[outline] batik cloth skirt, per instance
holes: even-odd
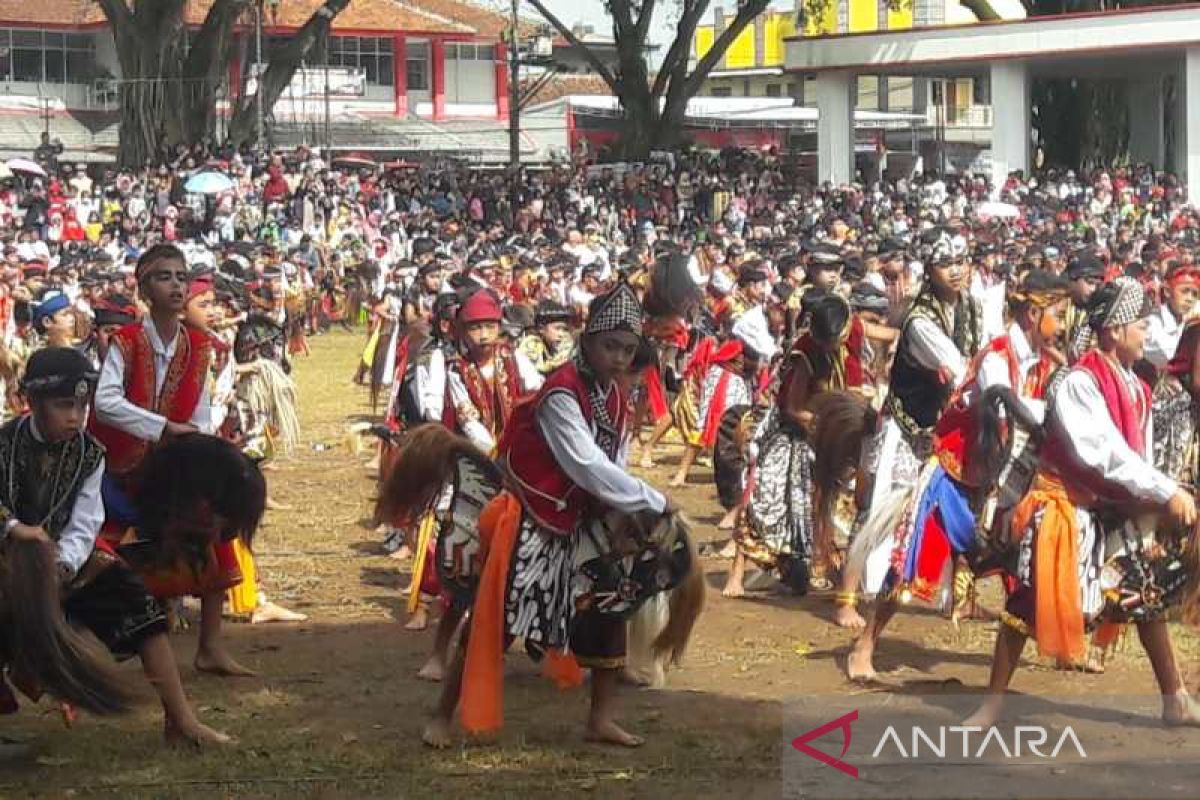
[[[743,553],[762,568],[769,569],[780,565],[781,560],[811,562],[815,517],[813,501],[813,452],[802,431],[792,426],[780,423],[777,418],[768,422],[760,442],[748,502],[741,517],[735,537]]]
[[[1200,451],[1197,440],[1197,431],[1191,395],[1178,379],[1167,374],[1156,384],[1153,394],[1153,405],[1154,457],[1155,467],[1179,483],[1192,485],[1196,483],[1198,458]]]
[[[1148,622],[1162,619],[1182,600],[1189,576],[1182,557],[1187,534],[1156,518],[1132,519],[1115,509],[1090,509],[1076,505],[1056,477],[1039,473],[1030,492],[1014,512],[1013,533],[1017,543],[1010,567],[1013,587],[1001,620],[1029,635],[1036,635],[1042,654],[1070,660],[1082,654],[1082,634],[1106,623]]]
[[[744,494],[747,463],[746,457],[747,429],[753,422],[749,406],[738,405],[726,410],[722,418],[718,433],[713,459],[714,477],[720,504],[726,511],[735,508],[741,504]]]
[[[615,551],[607,527],[600,520],[585,521],[572,536],[563,536],[540,527],[528,514],[523,514],[512,555],[505,604],[507,635],[524,640],[527,652],[536,657],[546,650],[569,648],[582,667],[621,667],[625,654],[625,621],[648,599],[677,585],[689,568],[687,544],[677,540],[670,553],[661,554],[654,542],[637,542],[637,551],[630,554]]]

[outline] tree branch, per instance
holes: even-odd
[[[683,88],[685,97],[689,98],[695,95],[705,79],[733,42],[752,21],[767,8],[771,0],[746,0],[739,8],[738,14],[730,25],[724,30],[687,78]]]
[[[120,24],[126,24],[131,20],[132,12],[125,2],[125,0],[97,0],[105,16],[114,27]]]
[[[539,0],[527,0],[541,16],[565,38],[572,47],[579,51],[597,73],[615,94],[620,95],[617,84],[617,79],[603,62],[568,28]]]
[[[634,35],[638,42],[646,42],[656,4],[656,0],[643,0],[643,5],[635,27]]]
[[[652,97],[659,98],[673,74],[678,81],[681,75],[686,75],[686,67],[695,32],[700,20],[708,8],[711,0],[685,0],[683,14],[677,27],[677,34],[661,64],[651,91]],[[682,70],[676,68],[682,63]]]
[[[310,15],[301,28],[289,38],[285,45],[271,56],[266,68],[258,78],[255,92],[261,94],[264,111],[269,113],[292,79],[300,64],[320,39],[328,33],[333,21],[349,4],[351,0],[327,0]],[[255,94],[245,97],[230,126],[230,138],[240,145],[253,131],[251,113],[256,105]]]
[[[224,70],[229,61],[228,52],[232,39],[232,30],[238,18],[251,4],[251,0],[215,0],[208,13],[201,28],[193,39],[184,66],[185,74],[191,76],[209,72],[216,74]]]
[[[973,14],[979,22],[985,22],[998,21],[1002,19],[1002,16],[994,10],[989,0],[959,0],[959,4]]]

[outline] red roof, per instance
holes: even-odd
[[[506,25],[506,16],[463,0],[354,0],[334,21],[334,30],[354,30],[458,34],[497,40]],[[0,0],[0,24],[35,26],[42,25],[54,28],[103,25],[107,21],[95,0]],[[275,12],[268,10],[264,22],[268,28],[299,28],[325,0],[281,0]],[[201,25],[214,0],[189,0],[185,19],[192,25]]]

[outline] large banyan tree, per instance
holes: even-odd
[[[121,68],[120,95],[121,105],[119,163],[128,166],[140,165],[157,156],[165,145],[190,144],[212,137],[216,129],[218,99],[226,83],[235,49],[235,30],[249,30],[262,0],[212,0],[200,29],[189,31],[185,14],[188,0],[97,0],[111,27]],[[262,106],[269,111],[290,82],[297,68],[314,54],[324,41],[334,18],[350,4],[350,0],[325,0],[282,47],[273,48],[261,79],[254,85],[262,94]],[[235,146],[258,139],[255,93],[237,90],[227,135]]]

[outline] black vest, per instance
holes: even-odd
[[[953,392],[952,384],[941,382],[937,371],[921,366],[911,352],[907,331],[913,319],[925,318],[937,325],[954,343],[963,357],[969,360],[981,346],[982,330],[981,310],[977,300],[963,292],[955,309],[953,320],[949,320],[931,291],[922,291],[917,297],[901,325],[901,337],[894,360],[889,382],[889,393],[885,407],[909,437],[929,431],[936,423]]]

